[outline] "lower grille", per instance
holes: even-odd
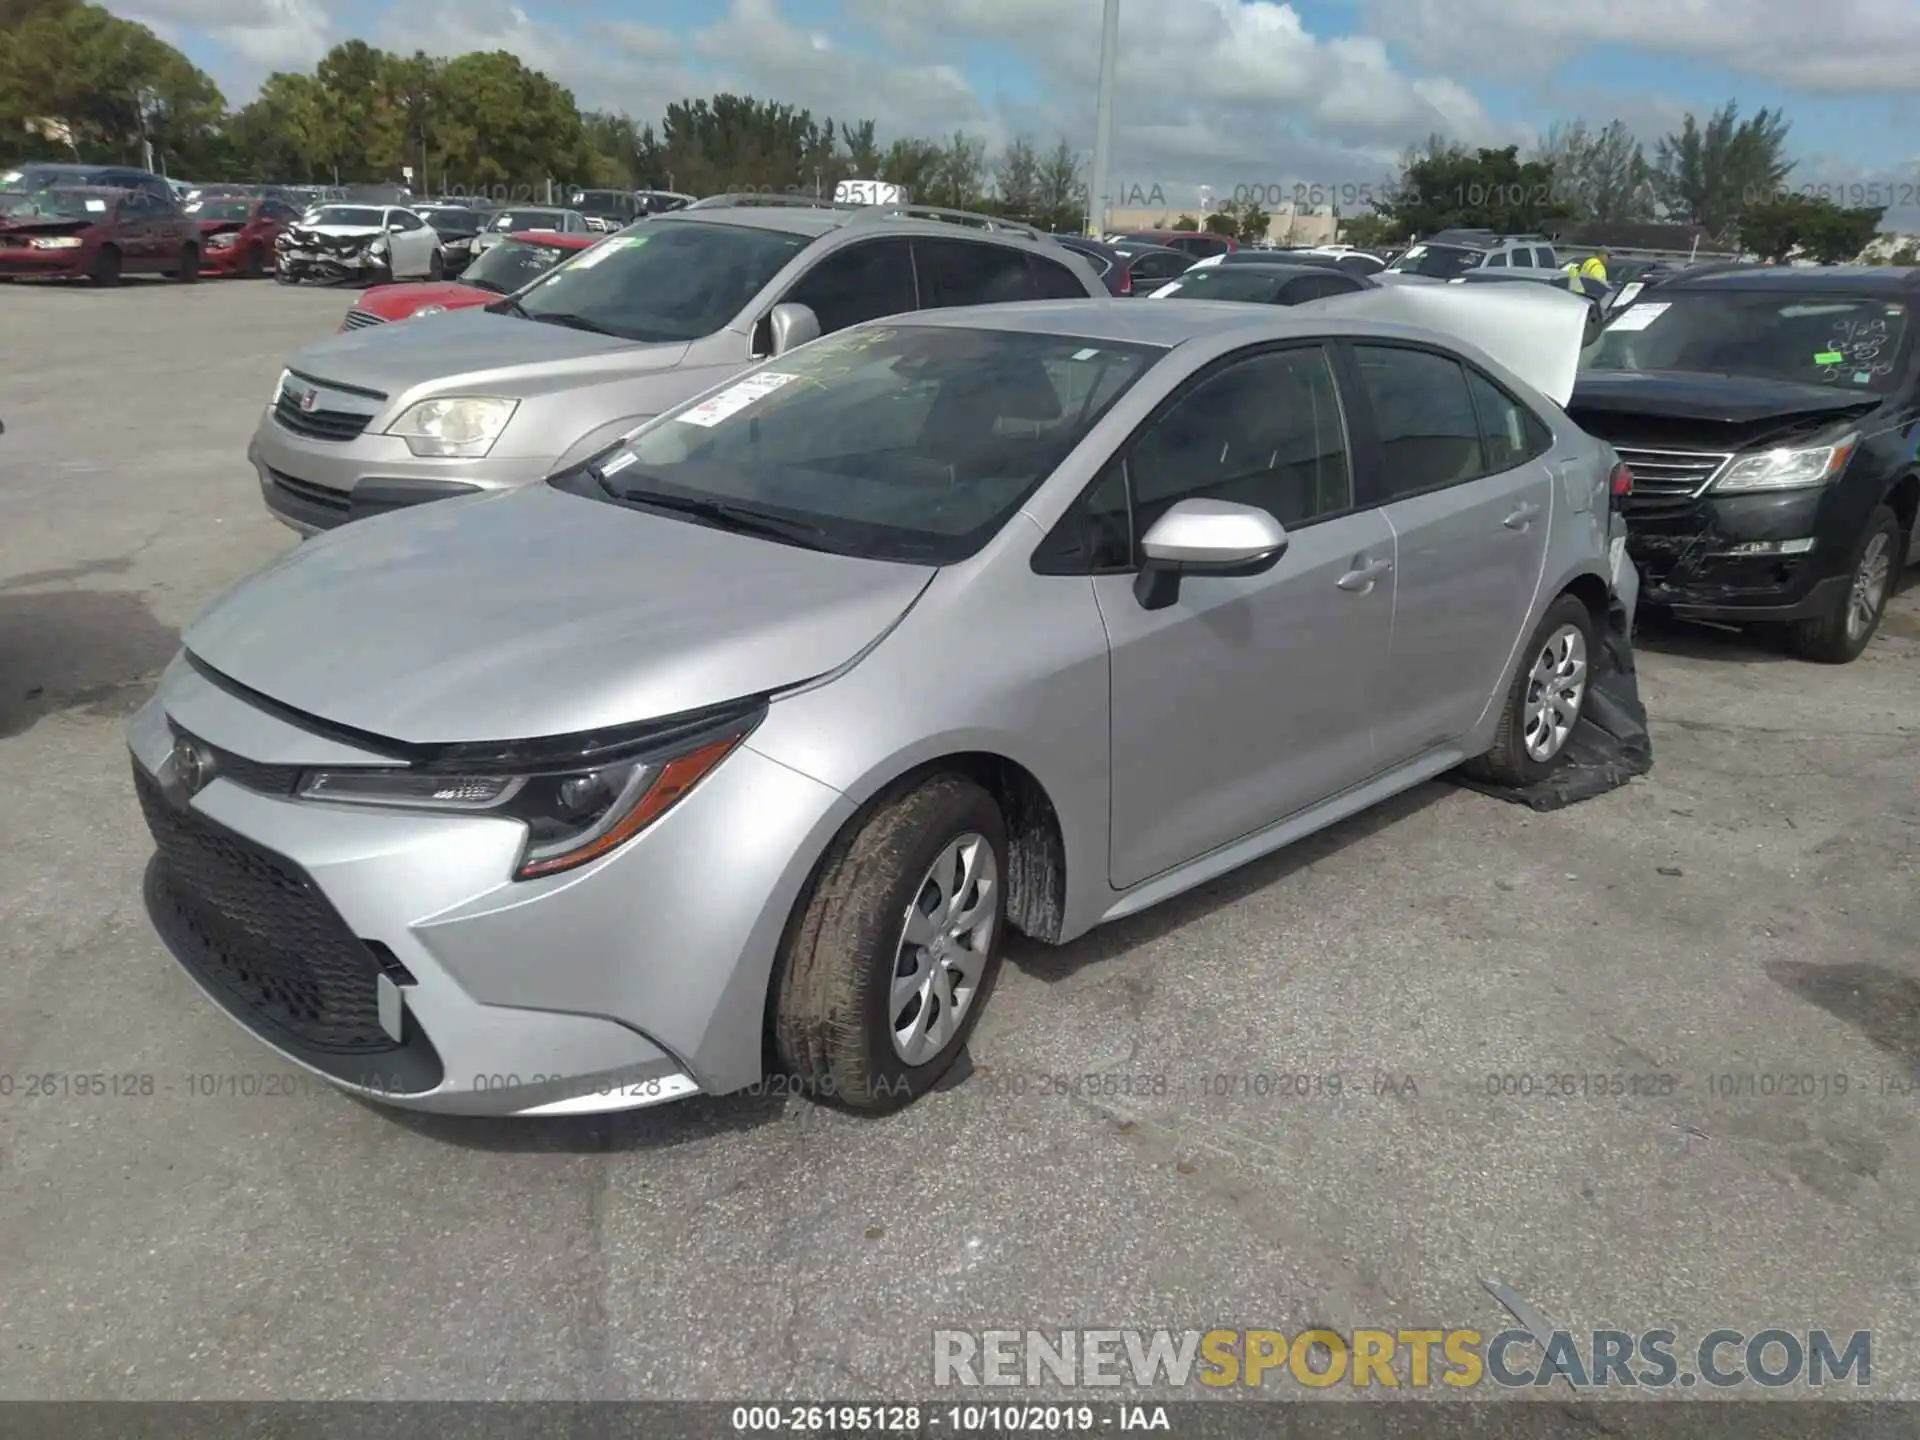
[[[312,505],[345,515],[351,508],[350,494],[299,479],[276,470],[268,470],[273,485],[292,497]]]
[[[1623,504],[1624,513],[1645,515],[1677,512],[1691,506],[1733,456],[1727,453],[1679,451],[1615,445],[1616,452],[1633,473],[1633,491]]]
[[[310,438],[333,441],[346,441],[354,439],[364,432],[371,420],[371,415],[319,409],[305,412],[283,392],[276,400],[273,412],[275,420],[288,431]]]
[[[138,798],[158,850],[158,900],[156,915],[184,964],[207,986],[219,989],[269,1032],[286,1036],[298,1045],[342,1055],[381,1055],[401,1048],[379,1024],[377,979],[382,970],[373,952],[352,933],[311,880],[287,861],[164,797],[157,782],[136,763],[133,767]]]
[[[345,318],[345,329],[352,330],[369,327],[385,323],[385,318],[359,309],[349,310]]]

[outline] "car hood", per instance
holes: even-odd
[[[304,543],[223,595],[190,624],[185,647],[206,666],[273,701],[334,724],[412,744],[535,739],[638,723],[795,685],[839,668],[877,640],[919,597],[935,570],[815,552],[533,486],[525,490],[442,501],[341,527]]]
[[[544,390],[592,376],[603,358],[618,352],[627,358],[623,367],[630,372],[671,369],[689,349],[684,342],[647,345],[552,324],[526,320],[476,307],[434,318],[431,324],[397,327],[378,326],[337,334],[309,345],[291,362],[291,368],[313,379],[375,389],[391,397],[413,386],[445,381],[495,394],[520,395],[516,382],[527,367],[545,366],[539,385]]]
[[[1810,384],[1673,371],[1587,371],[1579,375],[1568,410],[1577,418],[1580,412],[1617,415],[1636,415],[1740,425],[1770,419],[1810,418],[1876,409],[1885,399]]]
[[[448,309],[472,307],[501,298],[496,292],[454,281],[438,281],[381,286],[363,293],[357,308],[391,319],[405,318],[430,305],[444,306]]]
[[[363,226],[328,224],[324,225],[313,225],[299,224],[292,227],[293,234],[302,237],[322,237],[332,239],[368,239],[380,237],[385,233],[381,226]]]

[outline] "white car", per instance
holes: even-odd
[[[332,283],[347,281],[367,286],[393,280],[442,279],[445,263],[439,235],[420,215],[403,206],[327,202],[307,212],[300,222],[284,232],[277,243],[277,278],[283,283],[317,280]]]

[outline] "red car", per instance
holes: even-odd
[[[298,210],[282,201],[242,196],[223,196],[195,200],[186,206],[186,214],[197,224],[201,234],[201,263],[204,274],[219,276],[242,276],[252,279],[262,278],[274,268],[277,237],[301,218]]]
[[[365,291],[340,327],[344,331],[455,309],[476,307],[521,290],[579,252],[608,237],[601,233],[565,233],[542,231],[516,232],[475,258],[456,280],[381,285]]]
[[[61,186],[31,191],[0,192],[0,277],[87,278],[101,285],[115,285],[123,274],[161,273],[183,282],[196,281],[200,274],[201,234],[198,226],[171,202],[149,192],[94,186]]]

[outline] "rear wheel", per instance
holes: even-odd
[[[196,246],[188,245],[183,247],[176,269],[171,276],[175,282],[184,284],[197,282],[201,278],[200,267],[200,252]]]
[[[958,1058],[990,995],[1002,958],[1006,829],[997,804],[982,788],[963,777],[940,774],[890,796],[835,842],[784,944],[774,1000],[774,1036],[781,1061],[821,1096],[869,1113],[897,1110],[933,1088]]]
[[[1562,594],[1549,606],[1523,652],[1507,696],[1493,746],[1466,768],[1479,779],[1516,786],[1536,783],[1550,775],[1583,711],[1596,647],[1596,631],[1591,611],[1576,595]]]
[[[1795,648],[1804,658],[1828,664],[1850,663],[1864,651],[1877,629],[1893,591],[1903,551],[1902,533],[1898,519],[1890,507],[1876,507],[1854,552],[1849,583],[1824,615],[1797,623],[1792,634]]]
[[[110,287],[120,284],[122,264],[120,251],[115,246],[105,246],[97,255],[89,276],[95,286]]]

